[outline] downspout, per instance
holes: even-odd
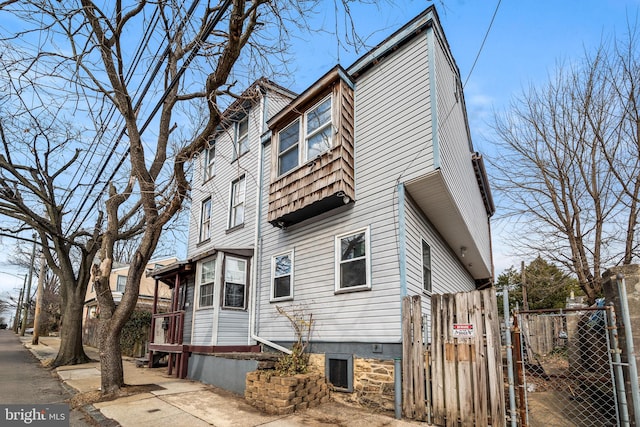
[[[406,229],[405,206],[405,187],[403,183],[397,183],[398,203],[398,240],[400,287],[400,300],[401,314],[400,318],[401,334],[403,333],[402,329],[403,319],[402,306],[403,308],[402,300],[407,294],[406,269]],[[401,419],[402,415],[402,388],[401,359],[397,358],[394,362],[394,397],[395,413],[396,419]],[[400,341],[402,345],[402,337]]]
[[[259,142],[259,147],[258,180],[256,202],[256,218],[254,240],[254,257],[252,279],[253,284],[250,288],[250,332],[249,343],[253,340],[290,355],[291,350],[258,336],[257,331],[260,292],[258,290],[260,286],[260,274],[258,273],[261,266],[262,256],[261,246],[262,244],[261,227],[262,217],[262,199],[264,182],[263,178],[264,146],[262,139]],[[262,136],[266,131],[267,114],[268,106],[267,89],[265,88],[260,103],[260,110],[259,114],[262,119],[260,133]]]

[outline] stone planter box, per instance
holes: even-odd
[[[278,376],[272,371],[259,370],[247,373],[246,377],[245,398],[251,405],[268,414],[277,415],[290,414],[296,411],[313,407],[329,401],[329,389],[325,377],[317,373],[298,374],[293,376]]]

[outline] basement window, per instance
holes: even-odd
[[[353,392],[353,355],[347,354],[326,354],[325,359],[325,375],[336,391]]]

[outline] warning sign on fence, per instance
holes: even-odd
[[[453,324],[453,334],[452,334],[454,338],[470,338],[474,336],[474,329],[473,324],[468,324],[464,323],[466,324]]]

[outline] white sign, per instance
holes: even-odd
[[[474,336],[474,329],[473,324],[453,324],[453,334],[452,334],[454,338],[470,338]]]

